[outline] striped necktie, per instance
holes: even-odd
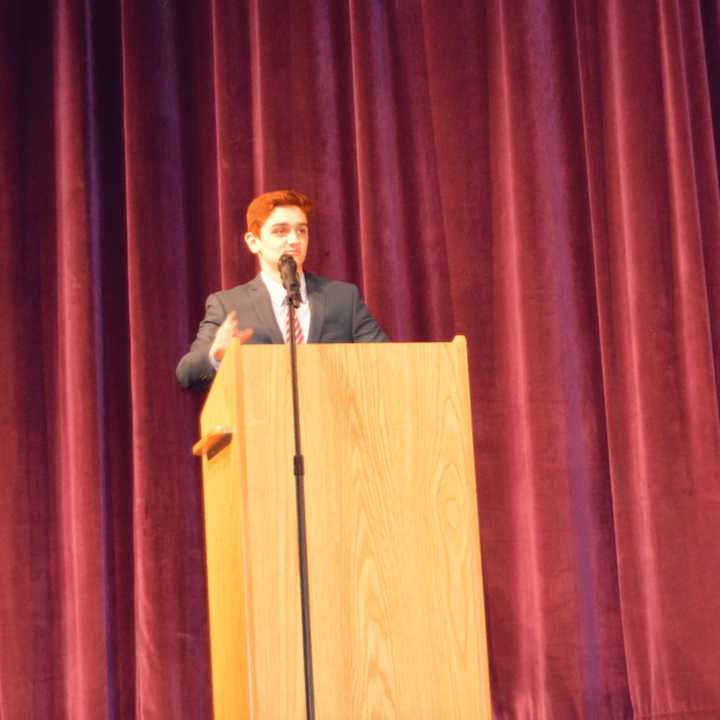
[[[298,319],[297,314],[294,314],[294,335],[296,344],[301,344],[305,342],[302,328]],[[285,343],[290,343],[290,313],[288,308],[286,317],[285,338]]]

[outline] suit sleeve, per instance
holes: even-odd
[[[353,285],[353,323],[352,327],[354,343],[369,342],[388,342],[389,339],[372,315],[364,302],[360,296],[358,288]]]
[[[205,390],[212,382],[216,373],[210,361],[209,352],[217,330],[227,316],[227,312],[217,292],[207,298],[205,315],[199,326],[196,337],[188,353],[182,357],[176,369],[176,374],[178,381],[183,388],[195,391]]]

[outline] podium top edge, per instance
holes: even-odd
[[[456,335],[450,340],[426,341],[392,341],[379,343],[375,342],[361,343],[304,343],[298,346],[298,349],[308,345],[313,346],[340,347],[345,346],[374,346],[381,347],[396,346],[449,345],[455,345],[467,347],[467,340],[465,335]],[[286,347],[286,344],[249,343],[237,345],[238,348],[247,349],[252,349],[272,347]]]

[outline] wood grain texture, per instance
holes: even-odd
[[[305,345],[298,349],[306,487],[311,613],[318,718],[490,718],[490,710],[469,400],[464,340],[449,343],[376,345]],[[206,520],[240,542],[234,526],[243,528],[245,543],[241,551],[218,552],[217,564],[233,561],[244,584],[231,592],[246,595],[243,620],[223,620],[244,635],[250,681],[244,689],[251,718],[304,718],[289,371],[285,347],[240,347],[221,375],[235,375],[231,383],[220,377],[222,402],[210,398],[202,417],[207,427],[228,422],[218,417],[217,407],[232,405],[227,386],[234,382],[243,389],[237,412],[238,442],[208,464],[223,462],[222,456],[243,458],[232,502],[206,509]],[[212,520],[207,512],[225,512],[225,521]],[[210,572],[210,538],[208,542],[209,583],[218,574]],[[229,510],[240,500],[239,518]],[[213,678],[217,671],[213,646]]]
[[[241,391],[237,386],[237,356],[231,356],[221,369],[222,378],[207,400],[201,419],[201,436],[206,436],[214,427],[221,426],[234,432],[234,441],[210,461],[203,456],[205,532],[213,696],[216,719],[241,719],[253,717],[251,710],[250,670],[252,629],[249,624],[248,601],[251,588],[249,575],[246,571],[248,540],[245,524],[246,486],[238,480],[245,466],[242,443],[238,441],[237,429],[243,420],[239,415]]]

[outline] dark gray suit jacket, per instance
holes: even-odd
[[[232,310],[236,310],[239,329],[253,328],[253,334],[248,342],[258,344],[282,344],[284,340],[273,311],[269,294],[261,278],[257,277],[248,283],[210,295],[206,304],[206,312],[190,350],[179,362],[176,373],[179,382],[185,389],[202,390],[209,386],[216,374],[209,360],[209,351],[218,328]],[[359,294],[358,288],[353,284],[331,280],[305,273],[307,291],[311,314],[308,343],[321,343],[383,342],[389,339],[374,319]]]

